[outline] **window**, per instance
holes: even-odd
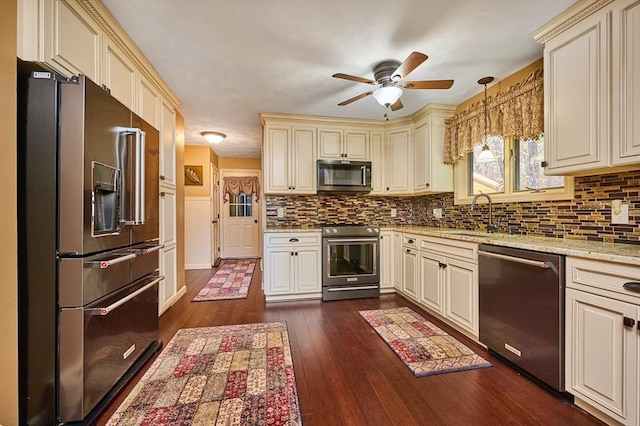
[[[252,195],[247,195],[242,192],[238,195],[229,194],[229,217],[252,217]]]
[[[468,154],[455,165],[455,202],[459,204],[470,203],[475,195],[482,193],[489,194],[495,202],[547,200],[573,198],[573,179],[569,177],[557,176],[546,176],[542,165],[544,150],[544,140],[542,135],[538,140],[505,139],[498,137],[488,138],[487,143],[495,159],[487,161],[478,160],[482,147],[481,143],[474,146],[474,151]]]

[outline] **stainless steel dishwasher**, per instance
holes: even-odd
[[[479,253],[479,340],[491,350],[503,357],[531,375],[560,392],[564,392],[564,298],[565,290],[564,267],[565,256],[485,244],[480,244]]]

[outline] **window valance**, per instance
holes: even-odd
[[[234,195],[238,195],[241,193],[248,195],[255,195],[255,200],[258,201],[260,196],[260,188],[259,181],[257,176],[245,176],[241,177],[223,177],[223,187],[224,201],[228,203],[228,194]]]
[[[541,69],[531,74],[522,82],[511,87],[507,90],[487,98],[487,110],[488,116],[487,131],[488,135],[497,135],[507,138],[537,139],[544,132],[544,122],[543,73]],[[474,145],[480,143],[484,134],[484,103],[481,101],[472,105],[466,110],[461,112],[446,120],[444,151],[444,163],[453,164],[465,155],[473,150]]]

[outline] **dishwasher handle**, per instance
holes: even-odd
[[[551,269],[553,265],[551,262],[533,260],[517,257],[482,251],[478,251],[478,255],[495,258],[503,260],[508,261],[534,266],[545,269]]]

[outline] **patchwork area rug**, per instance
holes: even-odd
[[[106,426],[155,425],[302,425],[286,323],[276,322],[214,327],[181,329],[176,334],[108,422]]]
[[[418,377],[471,369],[491,367],[492,364],[476,354],[466,346],[409,308],[400,308],[360,311],[360,315],[368,322],[412,372]]]
[[[210,280],[191,301],[202,301],[223,300],[247,298],[252,276],[257,262],[256,259],[233,259],[229,260],[224,260],[222,265]]]

